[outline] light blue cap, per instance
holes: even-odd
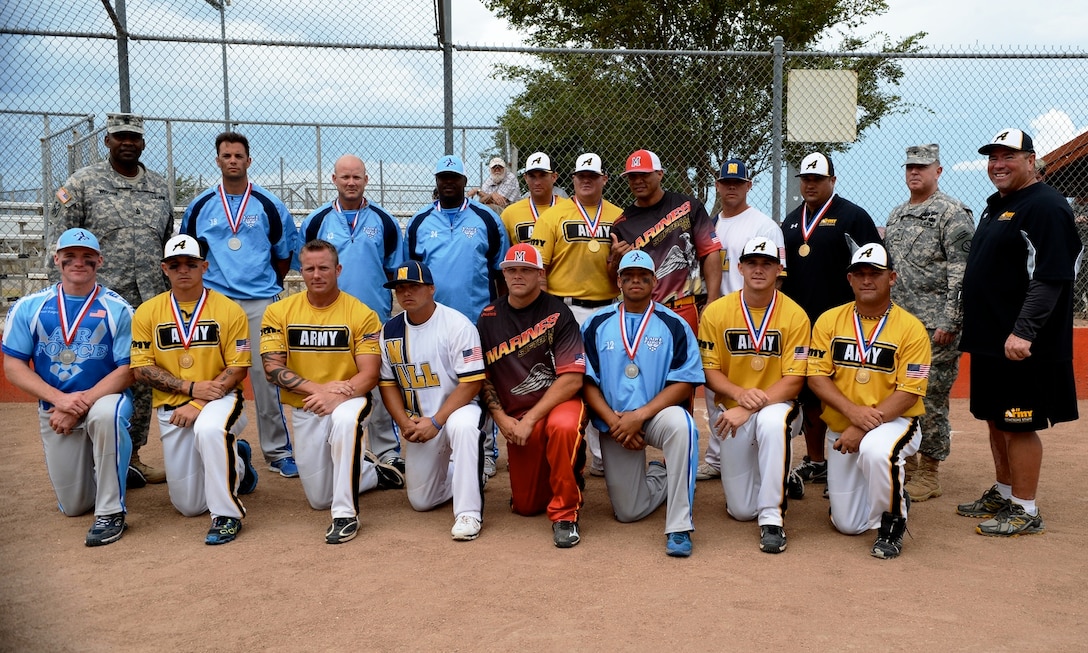
[[[434,173],[436,175],[444,173],[455,173],[465,177],[464,164],[461,158],[456,155],[445,155],[437,161]]]
[[[62,233],[57,242],[56,249],[58,251],[70,247],[83,247],[91,249],[100,254],[101,252],[98,240],[92,232],[82,228],[71,228]]]
[[[618,271],[621,272],[626,269],[633,268],[639,268],[647,270],[651,272],[655,272],[655,266],[652,257],[644,251],[638,250],[632,250],[623,255],[619,265]]]

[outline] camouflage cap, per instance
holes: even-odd
[[[931,164],[939,162],[939,145],[936,144],[910,146],[906,148],[906,161],[904,165],[922,165],[927,166]]]
[[[141,115],[129,113],[107,113],[107,125],[106,129],[108,134],[124,133],[133,133],[141,135],[145,134],[144,125],[144,120]]]

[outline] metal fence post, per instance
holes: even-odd
[[[165,120],[166,142],[166,150],[168,193],[169,201],[171,206],[176,206],[176,172],[174,167],[173,158],[172,120]]]
[[[782,168],[783,134],[782,122],[783,110],[783,79],[784,57],[784,39],[780,36],[776,36],[773,42],[772,133],[771,165],[772,175],[772,217],[777,223],[781,224],[783,218],[782,209]]]
[[[317,187],[317,205],[321,206],[324,202],[323,195],[322,153],[322,138],[321,125],[315,126],[316,138]]]
[[[42,181],[43,185],[41,190],[40,199],[43,205],[43,213],[48,194],[52,192],[53,185],[51,153],[50,148],[50,122],[48,114],[43,114],[43,136],[41,139]]]

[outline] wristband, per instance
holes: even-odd
[[[195,381],[191,381],[190,383],[190,387],[188,393],[190,397],[194,397],[194,393]]]
[[[203,409],[204,407],[205,406],[198,403],[194,400],[194,401],[187,402],[198,409],[198,411]]]
[[[443,427],[443,426],[438,423],[433,416],[429,419],[436,429],[440,431]]]

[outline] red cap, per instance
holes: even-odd
[[[500,268],[504,269],[512,267],[528,267],[540,270],[544,269],[539,251],[531,245],[523,243],[515,245],[508,250],[504,259],[500,264]]]
[[[663,170],[659,157],[654,153],[645,149],[641,149],[634,152],[627,158],[625,170],[621,177],[633,172],[638,173],[647,173]]]

